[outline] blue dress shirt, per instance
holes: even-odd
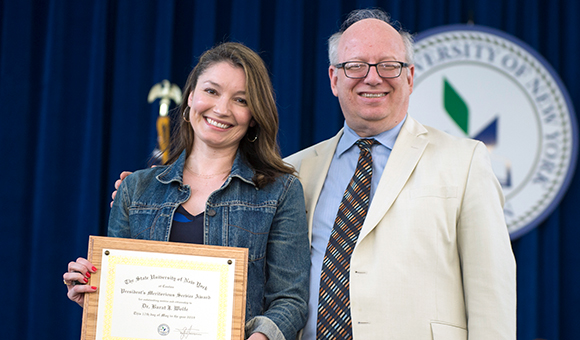
[[[315,209],[313,219],[311,249],[311,261],[309,309],[308,319],[303,334],[302,340],[316,340],[316,335],[320,279],[323,260],[340,203],[344,193],[355,171],[359,156],[361,150],[354,144],[360,137],[344,122],[344,132],[337,146]],[[376,140],[381,144],[374,144],[371,148],[373,163],[373,175],[371,181],[371,187],[370,202],[371,202],[394,144],[406,117],[399,124],[392,129],[375,136],[369,137]]]

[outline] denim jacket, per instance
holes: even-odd
[[[309,279],[310,255],[303,189],[298,179],[292,175],[281,175],[275,182],[258,189],[252,181],[253,171],[242,159],[238,152],[229,176],[221,188],[213,192],[207,200],[204,218],[204,244],[249,248],[249,255],[246,306],[246,336],[256,332],[264,333],[270,339],[293,339],[306,322]],[[190,198],[190,187],[183,184],[183,170],[186,156],[184,151],[176,162],[168,166],[161,166],[138,171],[127,177],[120,186],[110,214],[108,236],[161,241],[168,241],[174,213],[179,206]]]

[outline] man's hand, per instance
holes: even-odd
[[[128,171],[124,171],[120,174],[120,178],[116,181],[114,185],[115,189],[116,190],[112,192],[112,200],[110,204],[111,208],[112,208],[115,197],[116,197],[117,191],[121,183],[128,175],[132,174],[133,173]]]

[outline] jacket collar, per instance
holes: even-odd
[[[158,181],[164,184],[168,184],[175,181],[183,185],[183,173],[186,157],[186,151],[184,150],[176,161],[170,165],[156,177]],[[254,175],[254,172],[244,160],[240,152],[238,150],[230,174],[226,183],[229,183],[231,177],[237,177],[251,185],[256,186],[252,179]]]

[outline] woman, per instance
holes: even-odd
[[[126,178],[120,186],[110,214],[108,235],[113,237],[198,243],[249,248],[249,256],[246,319],[246,335],[251,339],[294,339],[306,320],[308,292],[309,250],[303,193],[300,181],[291,174],[295,171],[281,160],[276,142],[278,119],[271,83],[264,63],[255,52],[238,43],[224,43],[204,53],[188,78],[180,111],[183,119],[171,144],[168,165],[138,171]],[[63,275],[70,299],[82,305],[85,293],[95,292],[96,288],[84,285],[70,285],[72,281],[87,282],[89,275],[97,269],[84,258],[69,264],[68,272]]]

